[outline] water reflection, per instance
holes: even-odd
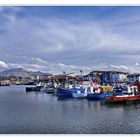
[[[70,100],[74,100],[74,98],[70,97],[62,97],[64,96],[60,97],[61,96],[57,97],[58,101],[65,101]]]
[[[139,108],[140,110],[140,103],[126,104],[105,104],[104,100],[98,100],[94,101],[94,100],[81,99],[67,98],[58,97],[55,95],[34,92],[26,93],[24,86],[15,86],[11,87],[0,87],[0,133],[41,133],[54,134],[58,133],[65,134],[80,134],[84,133],[87,134],[117,134],[124,133],[122,134],[131,133],[140,133],[140,113]]]

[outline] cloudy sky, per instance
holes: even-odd
[[[111,7],[113,6],[106,7],[102,6],[92,7],[76,7],[78,6],[70,7],[31,7],[0,7],[0,70],[22,67],[28,70],[36,71],[40,70],[40,71],[52,73],[73,72],[79,73],[81,69],[85,74],[92,70],[115,70],[133,72],[140,72],[140,7]]]

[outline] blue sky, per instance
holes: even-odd
[[[28,70],[38,71],[38,70],[46,72],[55,73],[60,73],[64,70],[67,72],[74,72],[79,73],[80,69],[87,73],[92,70],[116,70],[132,72],[140,72],[140,65],[139,67],[140,59],[140,7],[122,6],[92,6],[88,7],[84,6],[72,6],[74,7],[66,6],[47,6],[41,7],[37,6],[33,7],[28,6],[26,7],[12,7],[0,7],[0,68],[1,70],[18,67],[22,67]]]

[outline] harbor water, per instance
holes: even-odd
[[[25,86],[6,86],[4,87],[0,87],[0,133],[9,134],[42,134],[133,134],[140,133],[140,104],[127,104],[125,105],[121,104],[115,105],[109,105],[104,103],[104,101],[89,101],[86,99],[75,99],[71,98],[67,99],[60,99],[54,95],[47,94],[36,92],[31,92],[25,93]]]

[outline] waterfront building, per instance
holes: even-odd
[[[83,77],[83,80],[91,81],[92,80],[94,82],[100,83],[101,85],[104,84],[111,84],[121,82],[126,82],[128,81],[127,77],[128,73],[124,72],[116,71],[91,71],[91,72]]]
[[[132,73],[134,74],[129,74],[127,77],[129,82],[131,83],[135,83],[136,81],[140,82],[140,73]]]
[[[11,80],[3,80],[1,81],[0,82],[0,86],[7,86],[11,84],[10,81]]]

